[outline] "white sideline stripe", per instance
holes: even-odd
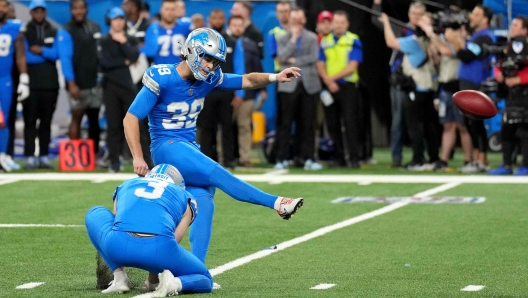
[[[36,227],[60,227],[58,228],[84,227],[84,225],[74,225],[54,224],[0,224],[0,228],[17,228]]]
[[[318,229],[312,232],[276,245],[276,249],[270,250],[263,250],[227,263],[216,268],[210,270],[211,275],[215,276],[237,267],[244,265],[254,260],[262,258],[287,248],[307,241],[334,231],[360,222],[395,210],[410,204],[410,200],[406,200],[394,203],[373,211],[357,216],[335,224]],[[460,182],[450,182],[414,195],[413,197],[426,197],[455,187],[461,184]]]
[[[331,288],[337,285],[335,284],[328,284],[322,283],[324,284],[320,284],[310,288],[310,289],[317,290],[322,290]]]
[[[16,287],[16,289],[29,289],[34,288],[41,285],[45,283],[46,282],[31,282],[29,283],[23,284]]]
[[[469,285],[461,289],[461,291],[478,291],[482,290],[485,286],[481,285]]]
[[[14,183],[20,180],[18,179],[6,179],[4,180],[0,180],[0,185],[6,185],[4,184]]]
[[[528,176],[476,176],[460,175],[456,176],[422,175],[279,175],[275,172],[270,172],[265,174],[243,174],[234,176],[248,182],[268,182],[273,181],[274,183],[295,182],[324,183],[363,183],[367,182],[374,183],[430,183],[434,184],[455,182],[481,184],[528,184]],[[130,173],[125,174],[113,173],[99,173],[95,174],[89,173],[32,173],[30,174],[0,174],[0,180],[13,180],[25,181],[29,180],[36,181],[65,180],[88,180],[123,181],[128,179],[137,177],[137,175]],[[273,173],[272,177],[268,174]]]

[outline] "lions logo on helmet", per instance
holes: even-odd
[[[181,187],[181,188],[185,189],[185,182],[181,174],[177,169],[177,168],[171,165],[167,164],[161,164],[154,167],[144,178],[149,178],[167,181],[175,184]]]
[[[215,30],[208,28],[199,28],[190,33],[181,50],[181,53],[196,79],[210,83],[212,83],[212,79],[221,62],[225,62],[226,48],[226,44],[224,38]],[[210,70],[202,66],[201,63],[205,56],[208,56],[213,59],[213,68]]]

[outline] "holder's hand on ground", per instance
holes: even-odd
[[[144,177],[148,172],[149,169],[147,164],[144,160],[143,158],[134,158],[133,161],[134,173],[135,173],[140,176]]]
[[[276,79],[278,83],[287,82],[291,82],[291,78],[297,78],[301,76],[301,74],[299,73],[301,70],[300,68],[296,67],[291,67],[285,69],[278,74],[277,75]]]

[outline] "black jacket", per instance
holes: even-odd
[[[139,56],[138,42],[136,38],[126,35],[127,39],[127,43],[121,44],[113,40],[110,34],[107,34],[99,39],[97,48],[100,65],[103,76],[103,83],[106,81],[112,81],[112,82],[137,93],[136,85],[133,83],[129,68],[125,61],[126,60],[130,61],[131,64],[136,62]]]
[[[96,86],[97,82],[98,63],[97,50],[97,40],[101,35],[101,31],[99,25],[93,21],[88,19],[82,22],[78,22],[72,19],[65,24],[64,28],[71,36],[73,44],[73,55],[72,60],[73,70],[75,77],[75,82],[79,87],[81,89],[88,89]]]
[[[45,62],[34,64],[28,64],[28,74],[30,78],[30,89],[49,90],[59,89],[58,74],[55,61],[46,60]],[[23,30],[29,47],[36,45],[43,47],[53,47],[54,40],[58,29],[46,20],[42,24],[37,23],[32,20],[26,24]]]

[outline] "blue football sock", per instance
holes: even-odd
[[[192,254],[204,263],[206,258],[212,233],[212,225],[214,210],[214,202],[213,198],[215,191],[214,187],[205,188],[203,187],[186,186],[186,190],[192,194],[197,201],[198,211],[198,215],[190,227],[190,238]]]
[[[274,207],[277,196],[266,193],[247,183],[237,178],[218,164],[212,171],[209,177],[210,184],[219,188],[230,196],[240,201],[268,207],[274,209]]]

